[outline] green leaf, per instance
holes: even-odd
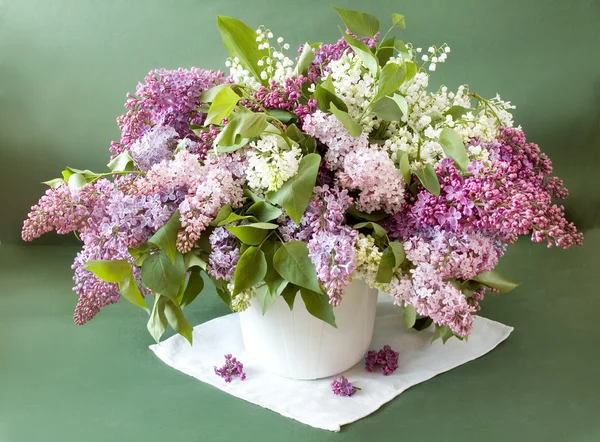
[[[42,184],[45,184],[52,188],[56,188],[66,182],[62,179],[60,178],[56,178],[48,181],[42,182]]]
[[[166,329],[168,323],[165,314],[165,298],[159,295],[155,295],[155,299],[154,304],[149,320],[147,324],[147,328],[151,335],[158,344],[160,340]]]
[[[199,268],[194,268],[190,273],[190,275],[186,285],[180,305],[183,308],[192,303],[195,299],[202,291],[204,287],[204,282]]]
[[[284,282],[283,278],[277,272],[274,267],[273,262],[274,255],[280,246],[281,243],[272,241],[267,241],[262,245],[261,249],[264,253],[267,264],[267,270],[264,279],[265,283],[268,287],[271,293],[276,293],[278,289]]]
[[[78,173],[73,173],[75,174],[70,175],[67,181],[68,187],[74,190],[75,190],[79,189],[86,185],[88,181],[86,179],[82,174]]]
[[[278,218],[283,213],[281,209],[277,207],[263,201],[258,201],[248,208],[246,213],[254,215],[259,221],[263,222],[267,222]]]
[[[267,81],[260,79],[260,71],[258,65],[258,61],[269,55],[268,49],[258,50],[256,39],[256,32],[241,21],[231,17],[221,16],[217,16],[217,26],[221,34],[224,45],[232,59],[236,57],[239,59],[241,65],[246,69],[260,82],[265,86]]]
[[[131,266],[126,259],[121,259],[119,260],[88,260],[84,265],[84,269],[85,269],[91,272],[101,280],[112,283],[119,283],[128,277],[132,272]]]
[[[364,220],[377,222],[389,216],[386,212],[380,211],[369,213],[360,212],[355,206],[350,206],[346,213],[358,219],[362,219]]]
[[[278,224],[259,222],[250,224],[238,226],[225,227],[238,238],[242,243],[250,245],[260,245],[269,233],[269,230],[273,230],[277,228]]]
[[[397,155],[400,155],[399,160],[399,165],[402,176],[405,183],[409,184],[411,180],[412,173],[410,167],[408,153],[404,151],[397,151]]]
[[[268,110],[269,117],[272,117],[276,119],[285,124],[286,124],[292,121],[297,121],[298,117],[294,113],[281,109],[272,109]]]
[[[314,54],[311,46],[308,41],[303,45],[303,49],[294,70],[294,76],[298,77],[307,70],[314,59]]]
[[[395,94],[391,97],[383,97],[373,104],[373,109],[378,116],[388,121],[400,121],[403,115],[407,115],[408,111],[408,105],[404,97],[398,94]]]
[[[470,163],[466,151],[464,144],[459,134],[453,129],[447,127],[442,129],[439,139],[446,157],[453,159],[455,163],[461,171],[465,172],[469,166]]]
[[[107,166],[111,171],[116,172],[126,172],[131,171],[134,169],[133,165],[134,161],[129,152],[130,151],[124,151],[109,162]]]
[[[406,75],[405,69],[397,63],[387,63],[381,70],[379,77],[379,81],[378,90],[374,99],[376,101],[396,91],[402,84]]]
[[[408,49],[402,40],[398,40],[394,42],[394,48],[400,53],[404,55],[410,53]]]
[[[356,229],[367,228],[373,230],[373,234],[376,238],[383,239],[387,239],[387,233],[385,229],[378,224],[374,222],[364,222],[356,224],[352,227]]]
[[[220,91],[225,88],[230,88],[234,85],[228,83],[224,83],[212,87],[202,92],[198,100],[202,103],[209,103],[213,102],[215,98]]]
[[[84,269],[90,271],[100,279],[107,282],[118,284],[121,295],[134,304],[146,309],[146,304],[138,288],[132,272],[131,266],[127,260],[122,259],[120,260],[88,260],[84,265]]]
[[[250,112],[252,113],[245,113],[240,116],[240,120],[239,127],[238,131],[241,136],[245,138],[252,138],[260,136],[267,127],[267,117],[265,114]]]
[[[495,270],[492,270],[487,272],[483,272],[475,276],[472,280],[476,281],[489,287],[497,289],[504,293],[511,291],[520,285],[520,283],[511,280],[502,275]]]
[[[267,271],[267,263],[263,251],[258,247],[251,246],[241,256],[237,264],[234,277],[234,287],[233,294],[234,296],[243,291],[257,284],[263,280]]]
[[[219,125],[221,124],[223,119],[229,116],[240,99],[241,97],[233,91],[232,87],[225,87],[218,91],[209,109],[205,124],[206,125],[212,124]]]
[[[362,126],[351,118],[348,113],[338,109],[332,101],[329,109],[336,117],[346,128],[352,136],[357,137],[362,134]]]
[[[288,305],[290,311],[293,310],[294,303],[296,295],[297,295],[298,291],[300,291],[300,287],[297,286],[291,283],[288,283],[283,290],[282,289],[281,295]]]
[[[436,339],[441,338],[444,344],[448,341],[447,340],[451,338],[454,334],[450,328],[446,325],[441,326],[437,324],[435,326],[435,332],[432,339],[433,343]]]
[[[275,293],[271,293],[269,289],[265,284],[256,290],[256,298],[259,303],[263,316],[271,305],[272,306],[279,296],[279,295]]]
[[[227,306],[231,308],[231,294],[227,288],[228,282],[224,280],[219,279],[215,279],[211,277],[211,279],[215,287],[217,293],[220,298]]]
[[[246,187],[245,189],[244,187],[244,196],[245,196],[250,199],[254,202],[264,201],[264,199],[259,196]]]
[[[165,299],[165,316],[170,326],[179,334],[186,338],[191,346],[192,342],[193,327],[192,326],[184,315],[180,307],[170,299]]]
[[[283,207],[289,217],[298,225],[312,197],[321,159],[320,155],[313,153],[305,156],[301,159],[297,174],[284,183],[282,187],[274,192],[269,192],[267,195],[270,200]]]
[[[406,257],[405,251],[402,243],[396,240],[389,243],[389,248],[391,249],[394,256],[395,262],[394,266],[393,271],[396,271],[404,261]]]
[[[421,317],[423,318],[418,318],[413,326],[414,330],[421,331],[429,327],[433,322],[433,320],[429,317]]]
[[[378,60],[373,54],[368,46],[363,42],[352,37],[344,32],[342,34],[344,39],[353,50],[357,56],[367,68],[369,70],[373,77],[377,77],[378,67]]]
[[[217,224],[219,226],[224,226],[228,224],[230,224],[237,221],[246,220],[254,221],[257,219],[253,216],[248,215],[246,216],[239,215],[237,214],[232,212],[224,219]]]
[[[216,226],[223,221],[228,218],[231,214],[233,212],[230,204],[226,204],[220,208],[215,219],[208,225],[212,226]]]
[[[317,275],[315,267],[308,255],[309,252],[306,243],[299,241],[291,241],[287,243],[282,243],[281,247],[274,253],[273,263],[276,270],[284,279],[298,286],[303,287],[318,293],[322,293],[317,279]]]
[[[156,293],[174,299],[177,297],[181,283],[186,273],[184,257],[178,252],[173,263],[162,249],[161,252],[150,256],[144,261],[141,270],[142,280],[145,286]]]
[[[385,66],[389,60],[394,54],[394,48],[395,38],[391,37],[381,42],[381,43],[377,50],[376,57],[377,55],[378,62],[381,67]]]
[[[240,117],[235,114],[232,114],[228,121],[228,123],[220,132],[215,139],[213,145],[215,146],[208,152],[226,153],[233,152],[247,145],[250,140],[241,136],[239,132],[241,123]]]
[[[326,80],[316,86],[315,91],[315,97],[317,100],[317,104],[320,110],[324,112],[329,112],[330,110],[331,103],[334,103],[337,108],[346,112],[348,109],[345,103],[340,98],[335,95],[333,86],[330,75]]]
[[[147,306],[134,278],[133,274],[130,268],[130,274],[124,279],[119,283],[119,289],[122,296],[132,303],[144,309],[147,309]]]
[[[148,243],[162,249],[172,262],[174,263],[177,251],[176,247],[177,237],[179,231],[181,227],[179,210],[175,210],[175,211],[168,221],[148,240]]]
[[[362,12],[334,7],[334,8],[346,26],[351,32],[359,38],[372,38],[379,30],[379,20],[375,16]]]
[[[475,110],[470,108],[466,108],[462,106],[452,106],[443,114],[452,116],[453,120],[455,121],[461,118],[461,117],[469,112],[474,112]]]
[[[438,178],[432,165],[428,163],[425,168],[420,170],[416,172],[416,174],[424,188],[435,196],[439,196],[440,192],[440,186]]]
[[[397,13],[393,13],[392,15],[392,19],[393,25],[398,27],[402,29],[406,29],[405,19],[404,15]]]
[[[384,250],[377,273],[376,277],[376,281],[382,283],[387,283],[391,282],[394,273],[394,269],[396,262],[394,254],[391,248],[388,247]]]
[[[412,328],[415,324],[417,316],[416,309],[412,305],[405,303],[404,302],[403,309],[403,319],[406,330]]]
[[[417,66],[414,62],[410,61],[409,61],[404,64],[404,68],[406,72],[405,79],[403,80],[407,82],[413,79],[418,71],[418,67]]]
[[[194,253],[193,252],[189,252],[184,255],[184,259],[185,269],[188,270],[193,267],[198,267],[202,269],[202,270],[206,270],[207,265],[206,261],[205,261]]]
[[[313,316],[337,328],[332,306],[329,302],[329,297],[326,295],[321,293],[317,293],[302,287],[300,290],[302,298],[308,312]]]
[[[79,174],[83,176],[88,182],[94,179],[99,177],[100,175],[89,170],[84,170],[76,169],[71,167],[67,167],[66,169],[62,171],[63,178],[67,183],[71,175],[75,174]]]

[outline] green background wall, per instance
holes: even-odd
[[[105,171],[110,141],[119,138],[115,118],[122,113],[125,96],[151,68],[201,67],[220,69],[226,57],[215,23],[216,14],[237,16],[252,26],[264,23],[295,46],[307,39],[330,42],[338,37],[337,16],[326,1],[310,0],[291,1],[271,0],[146,0],[142,1],[40,0],[5,0],[0,6],[0,157],[2,168],[0,175],[0,240],[4,243],[20,243],[20,223],[46,187],[38,183],[58,176],[64,165]],[[483,96],[498,93],[516,104],[515,121],[523,126],[530,140],[538,142],[555,162],[555,168],[572,192],[566,208],[583,229],[599,224],[600,190],[595,177],[600,161],[600,2],[593,0],[558,1],[526,0],[473,0],[351,1],[337,0],[337,6],[366,10],[388,22],[391,12],[405,13],[408,27],[401,38],[425,47],[446,41],[453,50],[446,65],[440,65],[432,81],[455,87],[464,82]],[[57,238],[50,236],[37,243],[73,242],[72,238]]]

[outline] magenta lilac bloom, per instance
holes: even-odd
[[[382,375],[387,376],[393,373],[398,367],[398,359],[399,353],[392,350],[392,349],[389,345],[385,345],[380,351],[369,351],[365,359],[365,369],[370,372],[373,372],[381,368]]]
[[[220,368],[214,367],[214,371],[216,375],[222,377],[226,383],[230,383],[234,377],[239,377],[241,381],[246,380],[246,374],[243,370],[243,364],[230,354],[225,354],[225,361],[224,365]]]

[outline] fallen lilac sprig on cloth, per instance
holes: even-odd
[[[340,376],[339,379],[336,377],[334,377],[331,385],[332,392],[336,395],[341,396],[345,396],[349,397],[355,394],[357,390],[360,390],[360,388],[353,386],[351,382],[346,378],[344,376]]]
[[[225,364],[220,368],[214,367],[215,374],[223,378],[225,382],[230,383],[235,376],[239,376],[242,381],[246,379],[246,374],[243,370],[243,364],[230,354],[225,354]]]
[[[398,367],[398,352],[393,351],[389,345],[385,345],[381,350],[377,351],[373,350],[368,352],[365,362],[365,367],[367,371],[372,372],[376,370],[376,368],[381,367],[383,376],[391,375]]]

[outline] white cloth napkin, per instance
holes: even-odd
[[[150,349],[168,365],[186,374],[216,387],[230,394],[311,426],[332,431],[340,431],[340,426],[356,421],[372,413],[410,387],[486,354],[509,336],[513,328],[482,317],[476,317],[473,330],[467,342],[452,338],[443,345],[440,339],[431,344],[432,331],[404,330],[400,309],[387,302],[379,302],[371,349],[379,349],[388,344],[399,353],[399,367],[392,375],[384,376],[378,372],[370,373],[364,370],[364,360],[343,374],[356,386],[361,388],[353,397],[339,397],[330,392],[331,378],[309,381],[293,380],[270,374],[248,355],[244,347],[237,315],[232,314],[217,318],[194,327],[192,347],[182,336],[176,335],[159,344],[151,345]],[[230,384],[214,374],[214,366],[222,367],[226,353],[231,353],[244,364],[247,379],[242,381],[235,377]]]

